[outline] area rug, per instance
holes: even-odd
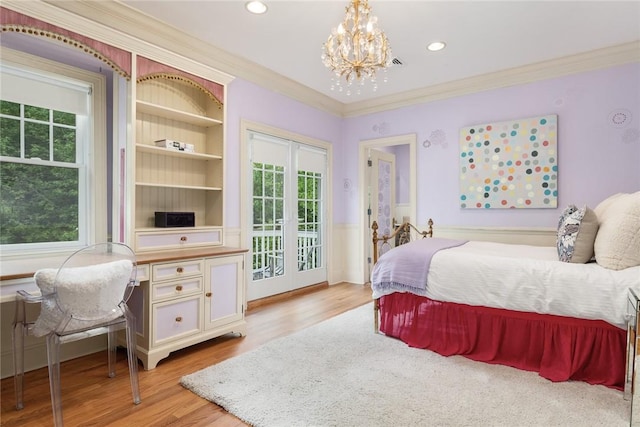
[[[444,357],[427,350],[410,348],[402,342],[373,332],[372,307],[368,304],[286,337],[272,341],[259,348],[183,377],[181,384],[200,396],[219,405],[248,424],[269,427],[324,426],[618,426],[629,426],[629,402],[624,400],[622,392],[580,382],[553,383],[532,372],[519,371],[513,368],[472,361],[460,356]]]

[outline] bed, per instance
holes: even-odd
[[[418,239],[406,239],[407,232],[416,227],[405,224],[396,231],[405,235],[399,245],[377,258],[379,241],[384,247],[394,235],[378,237],[374,227],[374,266],[371,277],[376,329],[389,336],[400,339],[413,347],[428,349],[443,355],[462,355],[473,360],[504,365],[538,373],[551,381],[577,380],[623,390],[628,383],[627,360],[628,299],[630,288],[640,293],[640,193],[613,195],[595,208],[568,206],[559,218],[557,247],[545,247],[490,242],[444,239],[433,236],[433,229],[417,233]]]

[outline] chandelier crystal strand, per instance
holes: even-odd
[[[384,70],[391,65],[392,57],[387,37],[377,26],[377,17],[370,15],[371,10],[368,4],[368,0],[352,0],[349,6],[345,8],[345,19],[337,28],[333,28],[331,33],[323,47],[323,53],[321,57],[324,65],[333,71],[335,79],[338,83],[342,77],[349,86],[355,83],[364,84],[365,80],[372,80],[374,90],[377,89],[376,72],[380,69]]]

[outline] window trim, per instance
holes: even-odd
[[[107,241],[108,220],[107,203],[108,188],[107,177],[107,104],[107,84],[105,76],[92,72],[3,47],[0,50],[0,63],[57,78],[63,77],[83,81],[90,85],[92,94],[90,98],[93,119],[88,128],[89,139],[94,142],[87,147],[86,160],[91,171],[87,177],[88,181],[87,186],[87,210],[89,214],[85,216],[86,224],[86,242],[62,242],[50,245],[40,245],[34,248],[27,244],[23,245],[15,250],[4,248],[0,253],[0,260],[3,264],[3,268],[8,267],[7,263],[17,262],[21,265],[28,264],[31,258],[34,264],[46,263],[48,257],[58,258],[62,255],[71,253],[79,248],[93,243]]]

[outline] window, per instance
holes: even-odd
[[[106,150],[105,137],[96,132],[105,132],[99,116],[95,127],[94,107],[96,82],[101,100],[104,86],[102,76],[58,64],[46,67],[48,72],[29,66],[31,62],[41,64],[42,60],[30,61],[28,55],[20,54],[14,58],[19,62],[6,62],[3,51],[0,102],[0,247],[4,255],[49,251],[72,250],[98,240],[106,240],[107,212],[97,212],[96,208],[106,210],[106,176]],[[104,149],[103,155],[95,155]]]
[[[2,225],[0,245],[12,245],[28,243],[69,242],[80,241],[79,202],[82,191],[80,187],[80,176],[83,172],[81,156],[77,156],[77,120],[76,114],[0,100],[0,221]]]

